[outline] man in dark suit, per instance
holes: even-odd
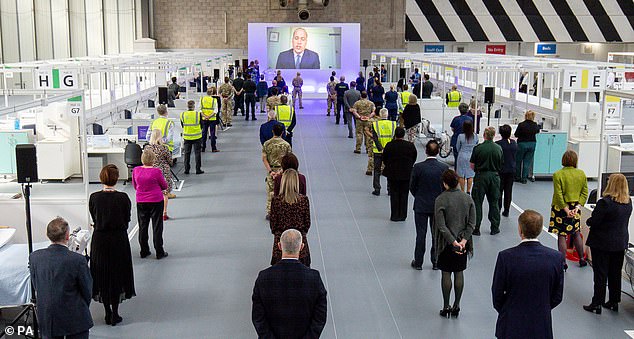
[[[417,150],[413,143],[404,140],[405,132],[404,128],[398,126],[394,133],[394,139],[388,143],[383,150],[382,161],[385,166],[382,174],[387,177],[390,197],[391,211],[390,221],[405,221],[407,216],[408,196],[408,191],[412,168],[416,160],[417,154]]]
[[[276,68],[281,69],[320,69],[320,64],[319,56],[316,52],[306,49],[307,41],[307,33],[305,29],[301,28],[297,28],[293,33],[292,44],[292,49],[280,53],[277,59]]]
[[[69,251],[67,244],[70,235],[68,223],[62,217],[57,217],[50,222],[47,227],[47,236],[53,243],[47,248],[35,251],[29,256],[31,279],[36,292],[36,300],[39,329],[44,338],[52,338],[81,339],[89,337],[89,330],[94,324],[89,310],[92,294],[92,279],[86,259],[82,255]]]
[[[416,243],[414,255],[414,259],[411,263],[412,267],[417,270],[422,270],[423,259],[426,248],[426,240],[427,228],[428,222],[432,236],[431,247],[432,268],[437,271],[437,264],[433,261],[435,256],[434,221],[434,214],[435,200],[443,192],[442,175],[448,168],[448,165],[437,160],[437,156],[439,153],[439,146],[438,142],[434,140],[430,140],[426,145],[426,151],[427,159],[414,165],[410,182],[410,192],[415,197],[414,206],[414,213],[416,229]]]
[[[303,246],[301,233],[293,228],[282,233],[278,245],[282,252],[282,260],[276,264],[260,272],[254,286],[252,301],[252,321],[259,338],[319,338],[327,320],[327,305],[326,292],[318,271],[307,267],[298,261],[299,254]]]
[[[543,218],[537,211],[527,210],[519,216],[519,234],[522,240],[518,246],[500,252],[497,259],[492,286],[493,306],[499,314],[495,334],[497,338],[511,339],[518,338],[553,338],[551,311],[562,301],[564,281],[564,257],[557,251],[542,245],[537,239],[543,227]]]

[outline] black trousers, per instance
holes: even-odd
[[[237,115],[238,109],[240,109],[242,113],[243,117],[245,115],[244,100],[244,94],[240,94],[242,95],[236,95],[234,98],[234,115]]]
[[[390,220],[395,221],[404,221],[407,216],[408,199],[409,189],[409,180],[392,180],[388,178],[388,184],[390,191],[391,215]]]
[[[44,337],[44,339],[88,339],[89,337],[89,332],[88,330],[86,331],[71,335],[62,336]]]
[[[512,200],[512,191],[514,180],[514,173],[500,173],[500,195],[498,205],[501,210],[503,206],[503,212],[508,213],[510,209],[510,205]]]
[[[247,121],[249,116],[249,112],[251,111],[252,118],[255,119],[255,108],[256,98],[254,94],[252,93],[245,93],[244,96],[245,105],[246,109],[246,115]]]
[[[149,237],[148,233],[150,220],[152,221],[153,237],[153,243],[156,255],[160,255],[164,254],[163,243],[163,201],[150,203],[137,203],[137,211],[139,227],[139,242],[142,255],[149,254],[150,251],[148,243]]]
[[[416,243],[415,247],[414,258],[416,265],[422,265],[426,248],[426,239],[428,224],[432,238],[431,245],[431,252],[430,250],[432,264],[436,264],[434,261],[435,254],[434,223],[434,213],[425,213],[415,212],[414,215],[415,219],[416,233]]]
[[[604,251],[591,247],[593,274],[594,272],[594,294],[592,298],[592,304],[598,305],[605,303],[606,287],[606,281],[608,286],[609,294],[608,302],[621,302],[621,272],[624,260],[624,251]]]
[[[419,98],[421,98],[421,85],[420,83],[413,85],[413,94],[414,94]]]
[[[184,156],[184,168],[185,172],[190,172],[190,160],[192,147],[193,145],[195,155],[195,159],[196,171],[201,171],[201,145],[202,147],[201,139],[197,139],[195,140],[184,140],[183,150]]]
[[[373,156],[374,165],[373,172],[373,187],[374,191],[379,192],[380,192],[381,188],[381,177],[382,169],[381,171],[382,163],[382,153],[374,153]]]
[[[345,107],[344,100],[343,96],[337,96],[336,107],[335,115],[336,119],[336,123],[339,124],[341,116],[342,115],[343,115],[344,123],[347,123],[347,118],[345,114]]]

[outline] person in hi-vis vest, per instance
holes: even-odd
[[[380,183],[380,179],[382,171],[382,152],[385,145],[393,139],[396,127],[397,127],[396,122],[388,119],[388,111],[385,107],[380,110],[380,120],[372,122],[372,131],[371,136],[373,140],[373,158],[374,162],[373,175],[373,190],[372,194],[377,196],[380,195],[380,191],[381,187]]]
[[[207,136],[209,136],[212,152],[217,152],[219,151],[216,146],[216,130],[218,123],[218,98],[216,96],[217,91],[215,87],[212,87],[207,90],[207,95],[202,97],[201,98],[202,133],[202,147],[201,151],[205,152],[207,141]]]
[[[409,102],[409,98],[413,93],[409,92],[408,90],[409,88],[407,84],[403,84],[403,89],[399,94],[399,99],[398,103],[399,113],[398,124],[400,127],[404,126],[404,123],[402,115],[403,112],[405,107]]]
[[[150,125],[147,132],[146,140],[150,140],[153,129],[158,129],[161,131],[163,142],[167,145],[170,152],[173,152],[174,148],[174,122],[168,119],[168,111],[166,105],[159,105],[156,109],[158,114],[158,118],[154,119]]]
[[[196,174],[200,174],[204,173],[201,168],[202,120],[202,114],[195,110],[196,103],[191,99],[188,103],[188,110],[181,113],[180,116],[180,121],[183,128],[183,140],[184,145],[183,149],[184,155],[184,173],[189,175],[190,165],[190,159],[192,147],[193,145],[195,156]]]
[[[293,130],[296,124],[296,116],[293,107],[288,105],[288,98],[284,95],[280,97],[280,104],[275,107],[276,115],[276,120],[281,123],[285,125],[286,131],[285,136],[282,138],[286,141],[292,146]]]
[[[457,90],[457,86],[456,85],[452,85],[452,89],[446,96],[446,101],[447,107],[457,108],[461,102],[462,98],[462,97],[461,93]]]

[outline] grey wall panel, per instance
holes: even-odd
[[[68,0],[51,0],[51,12],[52,28],[53,44],[54,58],[60,59],[61,58],[70,58],[70,36]]]
[[[17,38],[18,36],[17,11],[15,0],[0,0],[0,18],[3,46],[2,51],[4,62],[16,62],[20,61],[20,56],[19,43]]]
[[[69,0],[69,20],[71,40],[70,39],[71,57],[87,56],[86,24],[85,2],[81,0]]]
[[[87,41],[88,55],[100,55],[104,54],[103,16],[102,5],[102,0],[85,0],[86,13],[87,35]]]
[[[36,45],[37,59],[53,59],[54,55],[53,44],[54,42],[52,30],[52,23],[51,0],[33,0],[34,7],[35,19],[35,31]]]
[[[118,2],[110,0],[108,1],[103,1],[104,15],[104,26],[105,46],[106,54],[115,54],[119,53],[119,32],[118,34],[119,27],[117,10],[118,8]]]

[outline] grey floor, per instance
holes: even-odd
[[[307,176],[309,197],[312,206],[312,226],[308,237],[311,248],[313,267],[320,271],[328,291],[328,319],[322,338],[493,338],[496,314],[491,304],[490,288],[496,255],[500,250],[518,244],[516,219],[520,212],[512,210],[510,218],[503,218],[501,235],[489,236],[487,222],[483,224],[483,236],[475,239],[475,254],[465,274],[466,283],[460,318],[447,320],[437,316],[442,304],[439,272],[431,270],[428,256],[422,272],[410,269],[415,237],[413,215],[405,222],[389,222],[389,199],[385,192],[379,198],[371,195],[371,178],[364,175],[367,159],[365,154],[352,154],[354,139],[347,139],[346,125],[334,125],[334,117],[325,117],[325,100],[306,101],[295,131],[294,150],[300,161],[300,171]],[[259,114],[257,122],[246,122],[238,116],[233,128],[219,135],[220,153],[203,153],[204,175],[180,175],[186,181],[177,198],[170,201],[169,211],[173,219],[165,223],[165,246],[170,255],[166,260],[140,259],[136,239],[132,242],[137,296],[120,307],[124,322],[116,327],[104,325],[102,305],[94,303],[91,308],[95,324],[91,332],[93,338],[256,338],[251,322],[251,291],[258,272],[269,265],[273,237],[264,218],[265,192],[263,166],[261,162],[258,131],[266,116]],[[607,311],[601,317],[582,311],[581,306],[591,300],[592,270],[572,265],[566,274],[564,302],[553,312],[555,338],[625,338],[624,329],[634,329],[634,301],[624,294],[619,314]],[[545,214],[549,211],[552,183],[545,181],[515,186],[515,203],[522,209],[533,208]],[[555,247],[555,239],[544,233],[540,238],[545,245]],[[624,284],[624,290],[632,292],[630,285]]]

